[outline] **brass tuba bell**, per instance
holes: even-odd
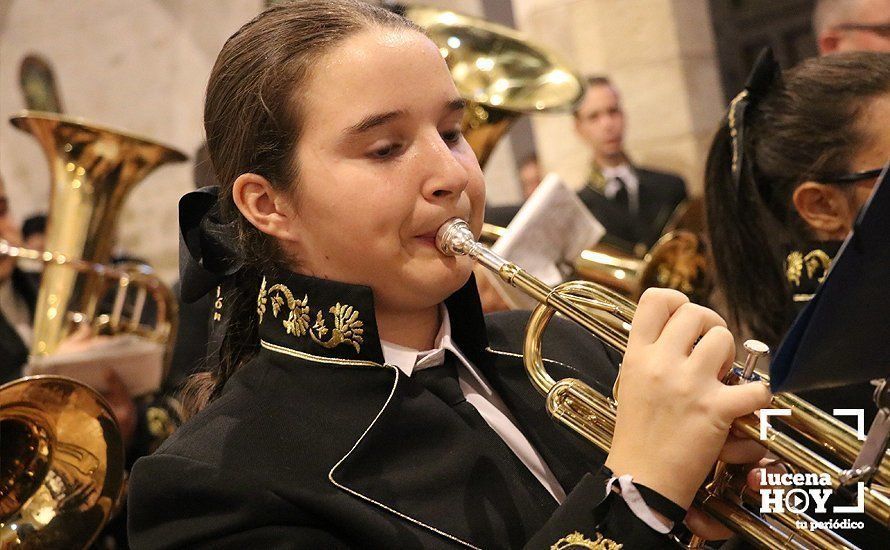
[[[554,54],[544,47],[534,44],[516,30],[477,18],[425,6],[411,6],[404,9],[405,16],[423,28],[428,36],[439,48],[449,67],[459,93],[468,102],[463,119],[463,128],[466,139],[476,154],[480,165],[484,166],[496,144],[520,114],[564,110],[570,109],[583,95],[583,86],[580,78]]]
[[[50,113],[27,111],[10,119],[14,126],[33,135],[38,141],[50,164],[51,184],[45,253],[32,254],[45,262],[34,318],[34,337],[31,356],[52,355],[61,341],[81,324],[90,323],[97,330],[100,323],[114,324],[116,311],[110,318],[97,316],[98,301],[105,295],[108,275],[101,266],[109,261],[122,205],[135,185],[161,164],[184,161],[187,157],[176,150],[133,135],[87,123],[78,119]],[[154,339],[170,342],[175,332],[176,304],[169,293],[157,291],[164,301],[158,303],[158,336]],[[112,273],[112,278],[125,287],[129,284],[130,278]],[[145,273],[135,274],[132,279],[144,278]]]
[[[86,547],[94,540],[117,506],[123,487],[124,451],[120,433],[111,410],[103,398],[89,387],[70,379],[56,376],[37,376],[13,381],[0,387],[0,549],[27,548],[64,549]]]

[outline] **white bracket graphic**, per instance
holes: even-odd
[[[864,425],[864,409],[833,409],[833,416],[837,417],[842,416],[853,416],[857,417],[857,438],[861,441],[865,441],[866,437]]]
[[[769,417],[774,416],[791,416],[791,409],[762,409],[759,411],[760,417],[760,429],[759,436],[761,441],[766,440],[767,438],[767,431],[771,426],[769,422]]]

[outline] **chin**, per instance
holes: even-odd
[[[431,270],[424,282],[425,289],[440,302],[464,286],[469,279],[472,272],[473,262],[466,258],[459,258],[451,261],[437,269]]]

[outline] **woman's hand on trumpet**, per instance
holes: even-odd
[[[689,509],[695,494],[718,458],[733,462],[751,461],[754,443],[727,439],[732,421],[769,405],[770,393],[765,385],[757,383],[729,387],[720,381],[733,363],[735,352],[734,340],[721,317],[709,309],[693,304],[680,292],[663,289],[648,289],[641,298],[635,316],[622,368],[616,425],[611,450],[606,464],[616,476],[628,474],[637,482],[654,490],[684,508]]]

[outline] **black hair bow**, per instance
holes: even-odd
[[[220,223],[218,201],[219,186],[210,186],[185,194],[179,202],[180,248],[179,258],[182,301],[191,304],[210,292],[227,278],[240,270],[243,264],[237,246],[237,238],[233,222],[226,224]]]
[[[732,140],[732,176],[737,192],[740,192],[740,187],[742,167],[748,160],[744,154],[744,140],[745,120],[747,111],[758,103],[781,77],[781,70],[773,55],[771,48],[766,47],[760,53],[754,66],[747,79],[744,89],[730,103],[728,115],[728,123]]]

